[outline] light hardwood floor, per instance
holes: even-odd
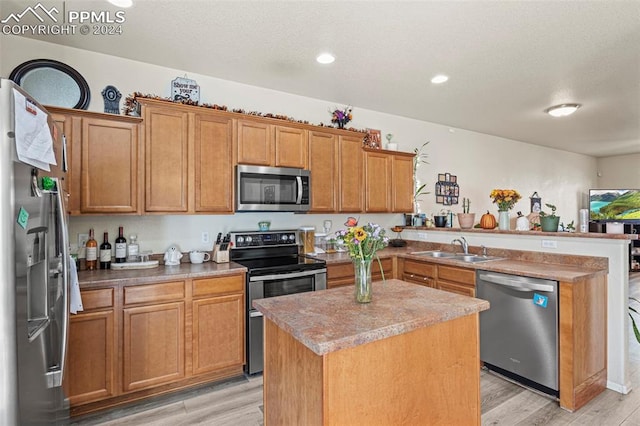
[[[570,413],[560,408],[557,402],[483,371],[481,373],[482,425],[608,425],[640,426],[640,344],[636,342],[631,331],[630,338],[631,383],[635,390],[624,396],[609,389],[604,392],[576,413]],[[184,425],[247,426],[263,424],[262,407],[262,376],[247,378],[240,378],[177,395],[159,398],[127,408],[108,411],[97,416],[78,419],[72,424],[78,426],[101,425]],[[640,272],[630,276],[630,295],[640,300]]]

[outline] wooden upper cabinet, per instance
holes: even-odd
[[[258,119],[239,119],[237,134],[237,164],[245,164],[267,166],[301,168],[307,168],[307,130],[300,128],[274,124]]]
[[[167,106],[155,106],[146,108],[144,113],[145,131],[145,175],[146,185],[145,210],[151,212],[187,212],[188,208],[188,114],[184,111]]]
[[[233,212],[233,164],[232,160],[233,138],[233,119],[209,113],[196,113],[194,120],[195,169],[194,202],[196,212]]]
[[[273,141],[271,125],[269,124],[254,120],[238,119],[237,150],[237,162],[240,164],[247,164],[267,166],[273,165]]]
[[[46,107],[66,136],[68,171],[65,186],[70,195],[68,206],[69,213],[73,215],[97,213],[95,214],[138,213],[142,212],[140,190],[141,181],[142,151],[139,139],[140,118],[91,112],[57,107]],[[54,172],[60,168],[59,164]]]
[[[365,161],[366,167],[365,172],[366,176],[365,183],[365,206],[367,212],[375,212],[386,213],[391,211],[391,191],[393,191],[392,180],[392,157],[377,150],[371,151],[367,150],[365,153]]]
[[[414,211],[414,193],[415,191],[413,177],[414,154],[404,153],[395,153],[392,158],[392,186],[391,190],[392,202],[392,211],[398,213],[410,213]]]
[[[338,189],[338,210],[341,212],[351,212],[358,213],[363,211],[364,203],[363,191],[364,173],[364,155],[362,147],[362,137],[358,136],[343,136],[339,136],[338,161],[339,182]]]
[[[58,113],[51,113],[54,122],[58,128],[58,132],[61,132],[64,136],[70,140],[72,125],[72,121],[69,115]],[[57,165],[51,167],[51,171],[50,175],[60,177],[64,174],[62,169],[63,147],[63,138],[59,137],[54,143],[54,153],[57,161]],[[67,163],[67,176],[62,179],[61,185],[64,190],[69,191],[70,171]],[[67,147],[67,154],[69,154],[70,144]],[[67,161],[69,161],[68,157]]]
[[[308,162],[311,175],[311,212],[337,212],[336,198],[338,184],[337,173],[337,136],[330,133],[326,133],[312,130],[308,134]]]
[[[275,154],[274,166],[279,167],[307,168],[307,131],[303,129],[283,126],[274,126]]]
[[[138,213],[138,167],[139,163],[138,124],[86,117],[82,119],[81,166],[81,213]]]

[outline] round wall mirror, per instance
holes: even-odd
[[[73,68],[63,63],[48,59],[37,59],[22,63],[13,70],[9,77],[37,100],[40,104],[79,109],[87,109],[90,101],[90,89],[85,79]]]

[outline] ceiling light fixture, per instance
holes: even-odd
[[[330,64],[334,62],[335,58],[332,54],[328,53],[323,53],[319,55],[318,55],[316,59],[318,63],[323,64]]]
[[[133,3],[133,0],[108,0],[109,2],[110,3],[118,7],[127,8],[131,7]]]
[[[435,84],[441,84],[447,81],[448,81],[449,77],[445,75],[441,74],[434,76],[431,80],[432,83]]]
[[[545,110],[545,112],[553,117],[563,117],[568,116],[574,113],[577,109],[581,107],[581,105],[576,103],[572,103],[570,104],[562,104],[550,107]]]

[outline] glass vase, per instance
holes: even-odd
[[[372,282],[371,269],[372,259],[354,259],[353,261],[355,277],[355,298],[358,303],[369,303],[372,299]]]
[[[507,211],[499,211],[498,224],[499,230],[510,230],[510,221],[509,212]]]

